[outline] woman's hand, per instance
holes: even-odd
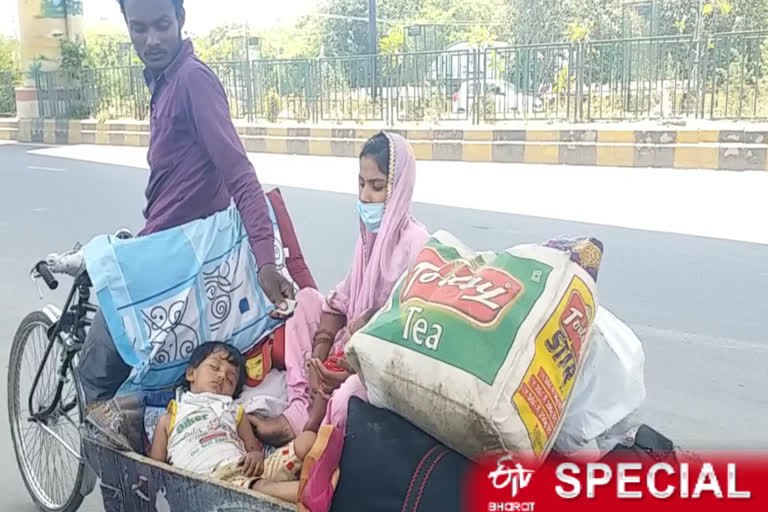
[[[320,377],[316,369],[314,364],[312,363],[313,359],[309,359],[306,363],[309,379],[309,383],[311,395],[313,395],[321,391]]]
[[[339,360],[337,364],[345,368],[344,371],[331,371],[324,366],[323,362],[316,358],[310,361],[310,376],[313,372],[318,386],[312,390],[327,399],[328,399],[333,392],[341,386],[353,373],[343,360]]]
[[[264,458],[263,451],[253,451],[247,453],[241,460],[239,465],[242,467],[242,474],[246,477],[255,477],[260,475],[263,471]]]

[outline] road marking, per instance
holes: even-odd
[[[28,166],[28,169],[33,170],[51,172],[65,172],[65,169],[63,168],[46,167],[40,166]]]
[[[44,208],[43,207],[39,208],[35,208],[31,210],[34,212],[39,213],[48,211],[48,208]]]

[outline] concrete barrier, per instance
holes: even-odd
[[[426,160],[551,164],[729,170],[768,170],[768,129],[721,130],[684,128],[618,129],[608,126],[595,128],[542,129],[538,128],[514,129],[390,129],[410,139],[417,159]],[[377,128],[350,128],[255,126],[239,125],[237,129],[247,151],[252,152],[322,156],[354,157],[358,155],[365,141],[378,132]],[[149,145],[149,126],[148,122],[53,120],[0,120],[0,139],[49,144],[101,144],[145,147]]]

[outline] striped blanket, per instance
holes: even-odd
[[[282,323],[268,316],[273,307],[261,289],[257,277],[257,268],[245,229],[236,208],[232,207],[213,216],[144,237],[122,240],[107,235],[97,237],[84,247],[86,265],[108,327],[120,355],[134,369],[120,392],[158,390],[174,385],[182,377],[190,355],[197,346],[207,341],[222,341],[230,343],[245,352]],[[283,274],[291,279],[286,269],[283,247],[274,213],[268,201],[274,228],[277,265]]]

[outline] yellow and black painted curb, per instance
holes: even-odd
[[[768,170],[768,130],[701,130],[685,128],[642,130],[622,130],[607,127],[595,129],[426,129],[389,129],[409,138],[418,160],[555,164],[726,170]],[[21,142],[53,144],[100,144],[145,147],[149,145],[149,125],[145,122],[111,122],[33,119],[29,120],[0,120],[0,139],[17,140]],[[372,128],[349,128],[238,126],[238,131],[248,152],[353,157],[358,155],[364,142],[380,130]]]

